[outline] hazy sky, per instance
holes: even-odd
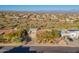
[[[79,6],[77,5],[0,5],[0,10],[2,11],[3,10],[7,10],[20,11],[61,11],[59,10],[63,11],[61,10],[66,11],[79,11]]]

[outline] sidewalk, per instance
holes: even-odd
[[[0,44],[0,46],[15,46],[15,47],[19,46],[23,46],[27,47],[30,46],[28,47],[36,46],[40,46],[40,47],[44,46],[48,46],[55,47],[55,46],[60,47],[79,47],[79,46],[68,45],[64,45],[52,44],[29,44],[29,43],[25,45],[21,44],[23,43],[15,44],[17,43],[13,43],[9,44]]]

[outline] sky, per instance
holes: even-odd
[[[3,11],[79,11],[79,5],[0,5],[0,10]]]

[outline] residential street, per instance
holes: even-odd
[[[79,53],[79,47],[66,47],[58,46],[60,47],[52,46],[29,46],[31,47],[25,46],[16,46],[18,47],[12,46],[6,46],[4,47],[0,47],[0,53]]]

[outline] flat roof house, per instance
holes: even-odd
[[[61,37],[65,37],[73,39],[79,39],[79,30],[62,30],[60,34],[61,34]]]

